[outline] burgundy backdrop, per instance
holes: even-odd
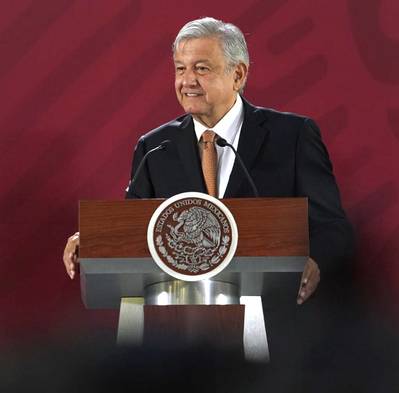
[[[140,134],[182,113],[174,97],[170,45],[177,31],[188,20],[204,16],[212,16],[237,24],[247,36],[251,59],[250,75],[245,95],[252,103],[311,116],[319,122],[334,165],[344,204],[357,233],[358,247],[356,278],[371,309],[382,315],[392,317],[398,314],[399,206],[397,202],[399,188],[398,153],[399,139],[399,28],[397,22],[399,3],[395,0],[340,0],[332,1],[288,0],[252,0],[232,6],[230,1],[182,1],[74,0],[20,0],[0,2],[0,34],[1,230],[1,338],[6,342],[45,336],[51,332],[87,330],[99,327],[116,327],[117,312],[85,310],[81,302],[78,281],[71,282],[63,270],[62,253],[66,238],[77,229],[78,199],[122,199],[128,179],[133,148]]]

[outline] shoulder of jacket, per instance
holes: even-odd
[[[270,120],[273,121],[291,122],[298,123],[302,124],[310,119],[309,117],[296,113],[292,112],[280,111],[273,108],[260,107],[258,106],[256,107],[255,108],[255,112],[259,112],[261,113]]]
[[[189,121],[191,116],[187,114],[185,114],[174,119],[155,128],[143,134],[140,138],[140,140],[148,140],[153,138],[154,137],[158,137],[162,135],[163,134],[167,134],[174,131],[174,130],[178,130],[181,126],[183,122],[188,121]]]

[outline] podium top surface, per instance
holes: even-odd
[[[238,227],[238,243],[236,257],[283,256],[303,256],[308,255],[309,242],[308,227],[308,215],[307,198],[235,198],[221,200],[229,208],[235,219]],[[142,258],[149,257],[150,253],[147,244],[147,227],[153,213],[165,199],[140,199],[142,200],[94,201],[79,201],[80,258]]]

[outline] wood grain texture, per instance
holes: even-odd
[[[236,221],[238,227],[239,237],[236,256],[301,256],[308,255],[308,214],[306,198],[237,198],[222,200],[231,211]],[[147,200],[97,201],[80,201],[79,211],[80,249],[80,258],[139,258],[150,256],[147,244],[147,227],[154,210],[164,201],[161,199],[151,199]]]
[[[243,343],[244,315],[245,306],[241,305],[178,305],[162,306],[146,305],[144,308],[144,342],[153,344],[179,346],[192,346],[206,344],[215,347],[229,348],[233,347],[242,349]]]

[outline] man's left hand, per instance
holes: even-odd
[[[308,299],[313,293],[316,289],[319,283],[320,279],[320,271],[318,266],[316,262],[312,258],[308,258],[307,262],[306,262],[302,276],[299,290],[297,300],[297,304],[300,305]]]

